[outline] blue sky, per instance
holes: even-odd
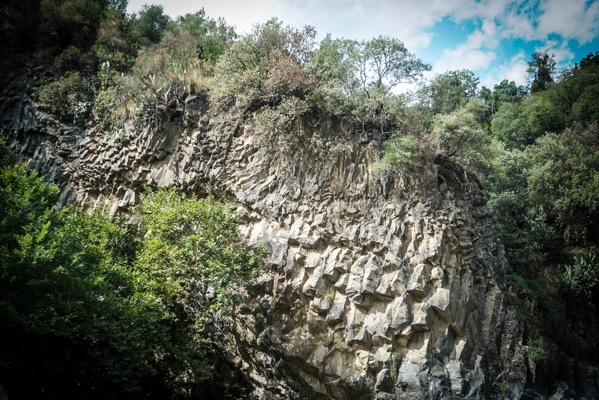
[[[242,32],[248,32],[254,23],[263,22],[275,16],[291,26],[313,25],[322,37],[329,32],[335,38],[368,39],[381,35],[393,37],[403,41],[408,49],[433,67],[427,78],[449,70],[468,69],[474,71],[484,85],[491,86],[503,79],[513,80],[520,84],[526,84],[526,64],[532,52],[546,50],[554,54],[559,69],[575,63],[591,52],[599,52],[599,1],[575,0],[538,0],[532,1],[510,0],[279,0],[210,0],[202,1],[170,0],[129,0],[129,12],[138,11],[143,4],[162,4],[166,12],[173,17],[204,8],[209,17],[222,17]]]

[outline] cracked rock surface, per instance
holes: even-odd
[[[244,216],[241,231],[250,243],[262,243],[270,253],[269,267],[255,280],[254,295],[235,311],[230,358],[251,380],[260,399],[397,399],[521,397],[528,375],[522,347],[523,329],[497,283],[505,272],[505,259],[495,228],[476,184],[465,183],[461,193],[438,187],[436,174],[429,180],[423,170],[394,175],[373,173],[370,167],[377,158],[377,143],[360,141],[353,132],[343,132],[335,121],[326,118],[309,120],[305,129],[325,147],[320,156],[309,159],[302,150],[279,157],[275,149],[265,149],[242,125],[220,117],[208,117],[203,96],[191,96],[174,110],[167,110],[159,129],[125,127],[114,133],[61,125],[26,101],[18,98],[1,110],[3,118],[2,132],[11,147],[36,168],[62,187],[62,202],[81,205],[87,208],[106,208],[113,213],[137,203],[144,184],[153,187],[174,186],[189,193],[203,194],[210,191],[224,197]],[[508,385],[497,385],[500,377]]]

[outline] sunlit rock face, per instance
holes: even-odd
[[[208,117],[205,98],[191,95],[185,102],[164,111],[158,128],[125,126],[116,132],[62,126],[27,102],[18,101],[4,110],[3,134],[11,146],[39,170],[62,186],[62,201],[90,208],[104,207],[114,213],[137,203],[143,186],[173,186],[190,193],[211,193],[230,202],[243,216],[242,233],[251,244],[262,244],[270,252],[270,261],[243,303],[235,311],[228,344],[230,360],[245,372],[261,399],[397,399],[521,397],[528,371],[522,343],[522,328],[498,284],[505,272],[505,261],[496,231],[477,185],[446,169],[440,176],[434,166],[409,168],[394,174],[374,173],[371,168],[380,150],[380,142],[368,132],[362,133],[331,119],[315,117],[304,124],[305,144],[291,151],[265,147],[245,125],[225,117]]]

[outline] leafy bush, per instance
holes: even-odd
[[[91,215],[68,207],[57,211],[53,206],[58,196],[58,188],[20,167],[3,167],[0,171],[0,323],[4,327],[0,331],[0,372],[9,384],[7,388],[15,397],[28,398],[75,396],[89,398],[147,398],[148,394],[163,398],[170,394],[190,393],[200,382],[210,378],[214,370],[213,361],[219,344],[215,326],[209,326],[213,313],[221,312],[234,301],[241,288],[263,264],[263,250],[245,247],[237,231],[237,217],[224,206],[210,199],[185,198],[171,190],[148,194],[144,199],[141,231],[97,213]]]
[[[91,106],[94,93],[92,84],[77,72],[68,71],[59,80],[43,85],[37,89],[37,93],[40,105],[51,113],[59,117],[67,122],[83,123],[87,117]]]
[[[483,176],[490,173],[496,164],[495,160],[502,154],[502,149],[499,143],[494,143],[486,134],[483,124],[485,109],[484,103],[477,99],[471,99],[462,107],[446,115],[440,114],[434,118],[433,129],[433,139],[436,144],[438,154],[451,160],[453,159],[468,170]]]
[[[535,339],[529,339],[527,343],[527,356],[532,362],[537,363],[548,360],[550,357],[549,345],[544,337],[540,337]]]
[[[95,67],[95,61],[89,53],[84,53],[78,48],[74,46],[69,46],[60,54],[55,58],[54,65],[55,67],[61,74],[67,71],[83,71],[90,73]]]
[[[133,35],[143,46],[147,46],[153,43],[156,44],[160,42],[170,21],[170,17],[164,13],[163,5],[150,5],[144,4],[138,15],[133,17],[131,22]]]
[[[383,155],[380,161],[379,161],[373,165],[373,170],[378,171],[389,170],[398,166],[402,166],[413,163],[417,156],[418,146],[417,148],[418,142],[416,137],[411,135],[405,136],[393,136],[385,142],[385,147]]]
[[[431,68],[410,53],[402,42],[393,38],[379,36],[368,41],[364,40],[360,41],[342,39],[334,40],[328,37],[320,43],[320,47],[313,55],[307,65],[310,75],[314,80],[314,89],[310,95],[310,99],[317,107],[330,114],[351,118],[363,133],[375,132],[384,139],[396,131],[399,124],[398,117],[404,106],[404,97],[393,93],[393,89],[402,83],[411,82],[422,76],[422,72]]]
[[[88,50],[95,38],[96,32],[108,2],[87,0],[41,0],[40,5],[41,24],[40,25],[40,38],[43,43],[50,47],[54,47],[58,49],[63,49],[71,45],[76,47],[84,51]]]
[[[302,67],[309,57],[312,49],[315,32],[308,27],[301,31],[284,25],[278,20],[273,19],[264,24],[255,26],[252,32],[240,38],[223,55],[217,64],[211,86],[211,100],[215,110],[225,110],[233,106],[236,111],[243,113],[257,110],[264,106],[276,107],[287,97],[304,98],[311,86],[310,80]]]
[[[462,107],[471,99],[476,97],[479,80],[472,71],[466,70],[458,70],[436,75],[432,80],[421,87],[418,94],[421,103],[427,105],[433,115],[440,114],[448,114]]]
[[[98,61],[98,65],[108,65],[110,69],[116,72],[125,72],[131,67],[135,59],[137,53],[137,49],[133,38],[130,32],[127,18],[123,13],[116,11],[110,11],[101,22],[98,30],[96,39],[92,48],[92,51]]]
[[[155,279],[156,288],[163,296],[189,312],[189,317],[192,317],[201,329],[213,311],[219,311],[236,298],[237,286],[246,284],[262,265],[264,253],[260,248],[248,248],[238,234],[238,217],[225,206],[210,198],[206,199],[187,198],[171,189],[148,193],[144,198],[140,207],[144,237],[137,264],[137,268]]]
[[[563,290],[567,291],[575,295],[583,298],[587,301],[592,301],[595,296],[596,292],[599,287],[599,261],[594,253],[588,253],[578,257],[575,256],[573,264],[563,266],[563,274],[561,278],[561,283]]]
[[[96,124],[104,130],[111,132],[114,132],[121,128],[123,122],[127,119],[130,114],[130,109],[134,108],[134,106],[128,103],[126,99],[121,96],[119,92],[119,87],[115,85],[116,86],[109,86],[99,92],[94,101],[93,110],[93,114]]]
[[[597,243],[599,236],[599,229],[592,221],[599,219],[599,203],[597,193],[599,193],[599,152],[596,144],[599,137],[599,127],[595,124],[585,128],[568,129],[560,135],[556,134],[549,134],[538,140],[536,144],[528,149],[531,165],[528,176],[528,189],[531,200],[535,205],[543,206],[548,213],[564,231],[564,238],[570,243],[590,244]]]
[[[203,8],[194,14],[187,14],[178,18],[169,25],[168,30],[175,36],[182,32],[186,32],[197,40],[197,56],[205,69],[209,64],[214,64],[225,51],[226,47],[237,36],[234,29],[230,26],[222,19],[215,20],[207,17]]]

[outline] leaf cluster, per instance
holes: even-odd
[[[6,378],[7,390],[16,397],[33,398],[69,395],[90,398],[172,396],[197,390],[199,384],[211,377],[214,370],[211,360],[217,355],[218,343],[211,323],[213,314],[222,312],[236,299],[241,289],[264,263],[264,254],[260,248],[247,248],[238,234],[238,218],[225,206],[212,199],[187,198],[171,190],[148,193],[141,208],[142,224],[137,228],[98,213],[88,214],[74,208],[54,209],[59,189],[19,166],[7,166],[0,170],[0,320],[3,329],[0,333],[0,373]]]

